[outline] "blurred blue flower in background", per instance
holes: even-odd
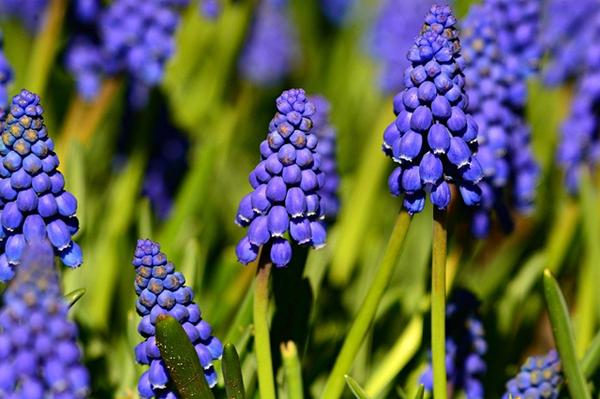
[[[326,232],[323,222],[325,211],[321,205],[320,191],[324,186],[326,177],[321,171],[321,156],[317,151],[318,139],[313,129],[312,117],[315,113],[315,105],[309,101],[303,89],[292,89],[283,92],[276,100],[277,112],[270,123],[268,137],[260,145],[261,161],[249,175],[249,180],[254,191],[244,197],[239,204],[236,221],[241,226],[248,227],[247,235],[241,239],[237,246],[236,251],[239,261],[245,264],[252,262],[257,258],[260,246],[267,245],[270,249],[270,259],[276,267],[284,267],[291,261],[292,253],[291,244],[285,236],[288,232],[291,239],[301,245],[308,244],[316,248],[325,245]]]
[[[287,1],[273,0],[262,0],[256,10],[252,24],[239,60],[239,68],[241,75],[252,83],[262,86],[271,86],[275,85],[288,76],[298,55],[299,47],[294,21],[289,17]]]
[[[210,20],[215,20],[221,15],[222,11],[222,5],[220,0],[199,0],[199,7],[201,14],[205,17]]]
[[[58,274],[54,266],[54,254],[51,246],[46,240],[31,242],[24,250],[23,260],[14,280],[10,283],[4,295],[4,306],[0,312],[0,396],[6,398],[87,398],[89,390],[89,377],[88,372],[81,362],[81,352],[77,345],[77,327],[68,317],[68,307],[61,293]]]
[[[22,22],[24,26],[32,32],[37,31],[41,26],[46,8],[49,0],[0,0],[0,17],[5,18],[7,17],[16,19]]]
[[[456,184],[465,203],[470,206],[477,205],[481,198],[481,190],[478,185],[483,176],[482,168],[475,157],[478,131],[476,121],[465,111],[469,100],[464,89],[463,60],[460,54],[460,43],[455,25],[456,21],[449,6],[432,6],[419,37],[408,53],[411,64],[405,72],[405,89],[394,97],[394,112],[397,118],[384,132],[383,152],[398,164],[388,179],[389,191],[396,196],[404,195],[403,204],[410,214],[419,213],[424,209],[426,194],[429,193],[432,203],[439,209],[447,209],[451,199],[450,183]]]
[[[555,350],[551,350],[544,356],[532,356],[527,359],[516,376],[507,382],[506,387],[507,391],[502,397],[502,399],[509,399],[510,395],[514,398],[535,398],[554,399],[558,398],[560,387],[562,383],[561,364],[558,354]]]
[[[347,19],[356,0],[320,0],[320,5],[324,15],[333,23],[339,25],[344,23]]]
[[[1,235],[4,252],[0,257],[0,281],[8,281],[14,276],[14,267],[20,263],[22,255],[27,243],[47,238],[54,248],[55,252],[66,266],[76,267],[82,264],[82,255],[80,247],[71,238],[79,230],[79,223],[76,215],[77,201],[71,193],[65,190],[64,176],[57,169],[59,161],[54,151],[54,143],[48,136],[44,122],[40,99],[37,95],[26,90],[21,90],[13,99],[3,132],[0,152],[2,163],[0,167],[0,196],[2,207],[0,220],[2,225]]]
[[[483,327],[478,315],[479,302],[473,294],[466,290],[460,289],[454,293],[447,306],[446,317],[446,357],[447,379],[448,385],[453,393],[463,389],[467,399],[481,399],[485,398],[482,382],[482,377],[486,370],[486,365],[483,358],[487,352],[487,344],[485,339]],[[424,385],[425,389],[430,392],[433,390],[433,372],[430,364],[420,378],[420,383]]]
[[[84,36],[80,36],[75,38],[68,48],[65,61],[67,70],[72,74],[76,82],[78,92],[84,100],[91,101],[98,95],[103,81],[105,61],[100,47],[89,38]]]
[[[3,48],[4,44],[3,38],[0,32],[0,122],[3,123],[5,115],[7,110],[8,102],[8,85],[12,82],[13,78],[13,70],[4,54]],[[0,128],[2,127],[1,123]]]
[[[201,316],[201,312],[197,304],[193,301],[194,295],[192,289],[186,286],[185,276],[176,271],[172,263],[168,262],[165,254],[161,252],[159,244],[149,240],[138,240],[133,260],[136,273],[135,288],[138,298],[136,302],[137,313],[142,317],[137,330],[145,339],[135,347],[135,358],[138,363],[150,366],[139,378],[138,388],[140,396],[145,399],[154,397],[167,398],[176,398],[174,388],[171,384],[169,376],[155,341],[155,329],[157,317],[162,314],[169,314],[180,323],[194,347],[204,371],[206,379],[210,387],[216,386],[217,376],[212,362],[221,358],[223,349],[221,342],[213,336],[211,327]]]
[[[404,88],[404,72],[410,64],[406,56],[408,51],[413,44],[419,33],[423,19],[433,2],[428,0],[382,0],[369,35],[369,47],[372,54],[381,64],[379,75],[379,86],[385,93],[395,93]]]

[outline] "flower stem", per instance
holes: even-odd
[[[402,210],[399,214],[382,261],[364,300],[340,351],[321,397],[325,399],[338,399],[342,394],[345,383],[344,375],[349,372],[356,355],[371,325],[382,297],[389,283],[391,275],[398,258],[412,218],[406,211]]]
[[[254,301],[255,352],[257,361],[259,389],[261,399],[275,399],[275,387],[274,383],[268,320],[269,314],[269,281],[272,264],[269,258],[270,248],[263,246],[260,257],[256,278]]]
[[[51,0],[47,8],[45,15],[45,21],[37,35],[34,42],[27,75],[29,79],[27,86],[29,90],[36,93],[43,98],[49,75],[56,53],[57,46],[67,7],[68,0]]]
[[[432,336],[432,362],[434,379],[433,396],[437,399],[446,399],[447,395],[446,378],[445,351],[445,304],[446,300],[445,281],[447,246],[446,211],[434,209],[433,228],[432,271],[432,297],[431,314]]]

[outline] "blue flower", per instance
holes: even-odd
[[[379,6],[376,17],[370,32],[370,46],[373,56],[381,62],[379,85],[384,92],[395,93],[404,88],[404,71],[409,65],[406,56],[407,51],[411,46],[420,29],[423,17],[434,2],[427,0],[382,0]]]
[[[0,16],[4,17],[8,17],[20,20],[27,29],[32,32],[36,32],[41,26],[46,9],[48,4],[48,0],[0,0]]]
[[[321,170],[325,176],[325,182],[319,193],[321,197],[321,207],[324,209],[326,220],[330,221],[334,221],[337,216],[339,209],[339,199],[337,194],[340,182],[340,178],[337,171],[336,150],[336,132],[330,121],[330,104],[323,96],[314,96],[310,99],[315,105],[316,111],[312,118],[314,123],[313,129],[319,141],[316,149],[321,158]]]
[[[0,220],[1,225],[0,236],[4,252],[0,257],[0,281],[8,281],[14,276],[14,269],[21,261],[23,251],[27,243],[47,238],[54,248],[55,252],[67,267],[76,267],[82,264],[82,255],[80,247],[72,240],[72,236],[78,231],[79,223],[76,216],[77,200],[70,192],[66,191],[64,177],[57,169],[59,161],[54,151],[54,142],[48,137],[43,117],[43,110],[38,96],[24,89],[13,99],[3,132],[0,147],[0,202],[2,206]]]
[[[466,111],[468,100],[464,87],[463,60],[460,54],[460,45],[456,28],[456,21],[449,6],[432,6],[427,16],[421,33],[407,54],[411,65],[405,72],[405,89],[394,97],[394,111],[397,119],[385,130],[383,148],[385,154],[393,159],[398,165],[387,180],[391,193],[397,196],[404,195],[404,207],[412,214],[421,212],[425,204],[425,197],[428,192],[433,204],[439,209],[446,209],[451,201],[450,183],[456,184],[465,203],[470,206],[479,204],[481,197],[481,190],[478,185],[483,176],[481,165],[473,155],[476,151],[478,130],[476,122]]]
[[[320,0],[320,4],[324,15],[332,22],[339,25],[343,23],[347,18],[354,4],[355,0]]]
[[[263,86],[272,86],[280,82],[291,72],[293,64],[297,57],[298,49],[297,37],[294,26],[294,22],[288,16],[287,2],[268,0],[262,0],[257,10],[246,42],[239,61],[239,69],[243,77],[253,83]]]
[[[305,244],[318,248],[325,244],[326,233],[323,221],[325,210],[321,205],[320,191],[324,186],[326,177],[321,171],[322,159],[317,150],[318,142],[317,135],[312,132],[313,122],[311,118],[315,112],[315,105],[308,100],[303,89],[292,89],[283,92],[276,102],[278,111],[270,122],[268,137],[260,145],[261,161],[250,174],[249,181],[254,190],[241,200],[235,221],[241,226],[248,227],[247,234],[238,244],[236,251],[239,262],[246,264],[254,261],[257,257],[260,246],[265,246],[266,250],[270,250],[270,260],[278,267],[284,267],[291,261],[292,253],[291,245],[286,235],[299,244]]]
[[[218,18],[222,12],[222,5],[220,0],[200,0],[199,7],[201,14],[205,17],[210,20],[214,20]]]
[[[14,279],[9,285],[4,295],[4,306],[0,312],[0,397],[14,398],[87,398],[89,391],[89,375],[81,360],[81,352],[77,345],[77,326],[68,319],[68,307],[60,291],[58,273],[54,266],[54,257],[52,246],[46,241],[35,241],[25,247],[22,263]]]
[[[139,394],[144,399],[155,397],[166,398],[176,398],[174,388],[155,341],[155,329],[157,317],[162,314],[167,314],[179,321],[193,345],[203,368],[205,377],[210,387],[214,387],[218,379],[212,362],[221,358],[223,349],[220,341],[212,335],[211,326],[201,316],[201,312],[198,306],[193,300],[193,290],[185,285],[185,278],[181,273],[176,271],[174,266],[160,250],[159,244],[149,240],[138,240],[133,260],[136,273],[135,290],[138,296],[136,303],[137,312],[142,318],[138,326],[138,331],[145,339],[135,347],[135,357],[137,362],[150,367],[141,376],[138,383]]]
[[[66,69],[74,76],[77,86],[77,90],[84,100],[89,101],[93,100],[98,94],[103,81],[105,61],[100,46],[84,36],[74,38],[75,39],[68,49],[66,57]]]
[[[512,394],[512,398],[541,398],[554,399],[558,398],[560,385],[562,384],[561,364],[556,350],[551,350],[544,356],[532,356],[528,358],[522,366],[518,374],[506,384],[507,391],[502,397],[502,399],[508,399]]]
[[[447,306],[446,317],[446,354],[447,382],[453,391],[464,390],[467,399],[484,399],[484,389],[481,381],[487,367],[483,358],[487,351],[487,345],[482,324],[477,313],[479,302],[473,294],[465,290],[456,291]],[[421,376],[420,383],[424,385],[426,390],[431,392],[433,388],[433,372],[430,364]]]
[[[0,122],[3,123],[8,104],[8,85],[12,82],[13,78],[13,71],[7,59],[4,54],[3,47],[4,44],[2,35],[0,33]],[[2,126],[0,123],[0,127]]]

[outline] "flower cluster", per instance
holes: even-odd
[[[48,0],[0,0],[0,16],[4,17],[6,16],[20,20],[24,24],[26,28],[32,32],[38,31],[42,22],[44,13],[49,2]]]
[[[544,82],[550,86],[556,86],[581,73],[584,63],[587,49],[595,40],[592,20],[599,17],[600,5],[596,0],[582,0],[575,2],[568,0],[551,0],[547,7],[544,26],[542,32],[542,43],[550,58],[544,69]]]
[[[452,299],[447,306],[446,319],[446,355],[447,379],[452,391],[464,390],[467,399],[484,399],[484,391],[481,379],[486,370],[486,365],[483,358],[487,351],[487,344],[485,340],[483,326],[477,314],[479,303],[473,294],[464,290],[459,290],[454,294]],[[433,391],[433,372],[430,364],[421,377],[421,382],[427,391]]]
[[[429,9],[433,2],[429,0],[383,0],[380,6],[370,33],[370,47],[374,57],[382,62],[379,83],[380,88],[387,93],[395,93],[404,88],[404,72],[409,64],[406,58],[406,52],[411,46],[419,31],[422,19]]]
[[[43,117],[43,112],[38,95],[22,89],[13,99],[3,132],[0,147],[0,201],[2,205],[0,220],[1,224],[1,235],[4,252],[0,257],[0,281],[9,281],[14,275],[14,266],[19,265],[26,243],[47,238],[54,248],[55,252],[68,267],[78,267],[82,262],[82,254],[78,245],[71,238],[78,230],[79,223],[76,216],[77,202],[74,196],[65,189],[64,177],[57,169],[59,161],[54,151],[54,142],[48,137]]]
[[[475,236],[484,237],[489,231],[491,214],[495,209],[501,219],[508,219],[508,213],[504,211],[504,192],[508,189],[512,189],[514,204],[519,211],[529,210],[534,197],[538,174],[538,167],[532,155],[529,140],[529,132],[522,117],[514,109],[514,103],[522,101],[514,92],[521,93],[523,80],[517,80],[503,56],[503,52],[497,42],[493,18],[488,6],[473,6],[463,24],[462,39],[465,64],[466,90],[470,101],[467,109],[477,123],[479,130],[478,138],[479,146],[477,157],[483,170],[484,178],[480,185],[482,192],[481,205],[474,210],[472,229]],[[510,220],[501,220],[504,225],[510,225]]]
[[[522,366],[516,377],[508,381],[506,385],[507,391],[502,397],[502,399],[517,398],[541,398],[554,399],[558,398],[560,385],[562,384],[561,367],[559,356],[555,350],[551,350],[544,356],[533,356],[528,358]]]
[[[7,398],[86,398],[89,390],[89,374],[81,362],[81,354],[77,344],[77,326],[67,318],[68,308],[60,291],[58,274],[54,266],[54,256],[51,245],[45,241],[37,241],[27,246],[22,263],[15,278],[8,287],[4,296],[4,307],[0,312],[0,397]]]
[[[319,141],[316,149],[321,158],[321,170],[325,176],[325,181],[319,193],[321,197],[321,203],[324,208],[325,217],[329,221],[333,221],[337,216],[340,204],[337,193],[340,181],[339,175],[337,171],[336,152],[336,135],[335,128],[331,125],[329,111],[330,113],[330,104],[323,96],[313,96],[310,100],[315,104],[316,111],[312,118],[314,125],[313,129]]]
[[[244,197],[241,201],[237,212],[236,221],[240,226],[248,226],[247,234],[239,243],[236,250],[239,261],[246,264],[256,259],[260,246],[265,245],[265,251],[270,247],[270,260],[278,267],[286,266],[291,261],[292,251],[290,243],[284,236],[288,231],[292,240],[300,244],[309,244],[316,248],[325,245],[326,231],[322,220],[325,212],[319,193],[325,183],[325,175],[320,171],[321,157],[317,150],[318,138],[312,131],[313,123],[311,117],[315,112],[315,105],[308,100],[303,89],[292,89],[282,93],[276,101],[277,112],[269,125],[269,135],[260,145],[261,161],[249,175],[249,180],[254,191]]]
[[[466,111],[468,99],[464,89],[463,61],[460,54],[460,45],[456,28],[456,20],[448,6],[432,6],[423,26],[422,32],[408,53],[408,58],[411,63],[405,74],[405,89],[394,98],[394,111],[397,119],[385,130],[383,149],[398,165],[388,179],[390,191],[397,196],[404,194],[404,207],[411,213],[419,213],[424,209],[426,192],[430,194],[431,201],[438,209],[444,209],[449,205],[451,197],[449,183],[456,183],[465,203],[470,206],[480,203],[481,191],[478,185],[483,176],[480,164],[473,155],[476,151],[478,130],[476,122]]]
[[[75,15],[78,21],[82,23],[93,23],[100,13],[102,5],[100,0],[76,0],[74,3]]]
[[[11,67],[3,52],[3,39],[0,33],[0,128],[2,127],[1,123],[3,123],[3,121],[8,103],[8,86],[11,82],[13,78],[13,72]]]
[[[161,252],[158,244],[149,240],[138,240],[133,260],[136,273],[135,290],[138,296],[136,303],[137,312],[142,318],[138,326],[138,331],[145,339],[135,347],[135,357],[137,362],[143,365],[149,365],[149,369],[141,375],[138,385],[139,395],[145,399],[155,397],[166,398],[175,397],[168,372],[155,342],[155,329],[157,317],[162,314],[167,314],[179,321],[194,346],[209,386],[213,387],[218,380],[212,362],[221,358],[223,348],[221,342],[211,334],[211,327],[201,316],[201,312],[198,306],[193,300],[194,295],[192,289],[186,286],[184,276],[175,270],[174,265],[167,261],[166,255]]]
[[[297,35],[294,26],[287,13],[287,2],[272,0],[262,0],[256,11],[250,31],[239,61],[239,68],[243,77],[251,82],[263,86],[273,85],[286,77],[290,72],[297,57],[298,50]]]
[[[542,0],[485,0],[484,3],[493,14],[498,42],[506,57],[515,57],[515,61],[519,66],[519,74],[526,77],[538,69],[542,53],[540,41]]]
[[[77,86],[77,90],[84,100],[89,101],[93,100],[99,92],[102,83],[104,71],[104,58],[100,47],[90,39],[84,36],[80,36],[71,43],[66,56],[66,69],[74,76]]]

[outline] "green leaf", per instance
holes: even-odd
[[[70,292],[64,296],[64,298],[67,303],[69,308],[70,308],[86,293],[86,289],[84,288],[80,288]]]
[[[600,365],[600,333],[599,331],[587,349],[584,357],[581,362],[581,367],[586,377],[591,377],[596,371]]]
[[[303,399],[303,389],[301,367],[298,355],[297,347],[293,341],[289,341],[289,342],[281,344],[280,349],[282,355],[286,378],[288,398],[291,399]]]
[[[557,348],[560,355],[563,370],[566,377],[567,386],[572,397],[580,399],[591,399],[591,395],[588,388],[575,353],[575,345],[573,335],[572,327],[569,319],[567,305],[563,295],[557,282],[548,269],[546,269],[543,276],[544,286],[544,292],[546,300],[553,333]]]
[[[363,389],[351,376],[347,375],[344,375],[345,379],[348,386],[354,395],[357,399],[369,399],[369,397]]]
[[[223,375],[225,383],[225,388],[228,399],[245,399],[244,386],[241,369],[240,360],[236,349],[234,345],[228,342],[224,346],[223,350],[222,367]]]
[[[184,330],[176,319],[168,315],[162,314],[157,317],[156,332],[156,342],[166,367],[175,386],[182,399],[214,399],[214,395],[210,389],[205,378],[203,369],[199,361],[198,356],[192,344]]]
[[[419,387],[415,396],[415,399],[423,399],[424,395],[424,385],[421,384]]]

